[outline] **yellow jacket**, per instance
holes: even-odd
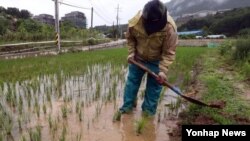
[[[142,21],[142,13],[140,10],[136,15],[136,16],[131,19],[128,24],[128,29],[126,33],[126,36],[128,44],[128,49],[129,55],[134,53],[137,56],[141,58],[146,61],[160,61],[160,63],[159,67],[161,72],[167,73],[169,65],[174,61],[175,57],[175,53],[178,39],[177,30],[175,23],[171,16],[167,13],[167,19],[168,21],[165,27],[160,31],[152,34],[148,36],[144,29]]]

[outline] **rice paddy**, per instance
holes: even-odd
[[[145,141],[144,128],[149,128],[146,126],[154,126],[156,131],[149,134],[154,134],[158,135],[151,141],[160,141],[167,136],[166,131],[164,120],[170,116],[174,117],[178,116],[178,109],[183,108],[180,99],[167,89],[162,92],[162,97],[159,103],[158,111],[152,124],[141,117],[141,111],[140,106],[143,99],[143,94],[145,86],[145,80],[142,84],[139,94],[137,107],[129,117],[120,117],[121,122],[113,122],[113,119],[117,111],[122,104],[123,94],[127,73],[127,65],[126,58],[127,52],[125,48],[115,49],[89,52],[66,54],[55,56],[29,58],[14,60],[0,60],[0,140],[29,141],[39,141],[43,140],[60,141],[72,140],[81,141],[97,140],[106,141],[123,141],[128,140],[134,135],[140,135],[135,139]],[[190,72],[195,61],[195,59],[207,50],[203,48],[179,48],[177,51],[177,59],[172,66],[168,76],[172,83],[176,81],[180,75],[185,75],[183,79],[183,83],[189,83],[191,76]],[[133,122],[130,126],[129,122]]]

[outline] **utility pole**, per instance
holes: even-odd
[[[91,30],[93,27],[93,6],[91,9]]]
[[[119,23],[120,31],[120,38],[122,39],[123,38],[122,27],[121,23]]]
[[[61,45],[60,44],[60,29],[59,25],[60,27],[59,22],[59,9],[58,0],[55,0],[55,25],[56,39],[56,43],[58,48],[58,52],[60,52]]]
[[[115,31],[114,22],[113,20],[113,24],[112,28],[113,28],[112,33],[112,37],[114,40],[115,36]]]
[[[118,26],[119,22],[119,5],[118,3],[117,12],[117,18],[116,16],[117,21],[117,25],[116,36],[116,40],[118,38],[119,28],[119,24]]]

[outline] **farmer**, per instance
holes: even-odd
[[[175,23],[172,18],[167,12],[167,8],[165,6],[161,1],[157,0],[150,0],[144,7],[142,12],[140,11],[129,21],[126,36],[128,44],[128,59],[133,59],[141,63],[157,74],[158,74],[160,79],[156,80],[149,75],[147,76],[146,89],[144,99],[142,106],[142,111],[150,115],[155,115],[157,107],[158,101],[162,88],[161,83],[168,77],[166,77],[169,66],[174,61],[175,57],[175,52],[178,38],[177,31]],[[119,110],[120,113],[127,113],[132,111],[143,76],[146,72],[144,71],[133,64],[129,64],[129,73],[127,79],[124,93],[124,97],[123,106]]]

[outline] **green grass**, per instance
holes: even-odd
[[[247,79],[249,79],[250,77],[250,46],[249,48],[250,41],[250,37],[246,37],[248,38],[242,38],[238,39],[235,41],[230,40],[226,41],[221,45],[220,44],[219,50],[220,56],[221,54],[224,58],[226,60],[236,67],[233,68],[240,72],[241,75]]]
[[[194,66],[200,58],[201,54],[203,54],[209,50],[208,48],[200,47],[177,47],[176,58],[176,59],[172,65],[170,67],[168,74],[168,80],[172,83],[173,83],[178,79],[180,79],[182,82],[179,84],[182,89],[187,87],[192,79],[191,72],[193,70]],[[179,83],[178,81],[177,84]]]
[[[205,86],[205,90],[203,90],[202,99],[203,101],[208,102],[219,100],[222,100],[226,102],[226,107],[222,110],[214,109],[205,107],[201,107],[193,104],[191,104],[188,111],[188,117],[186,122],[193,122],[192,120],[195,116],[199,115],[203,115],[212,119],[217,124],[238,124],[239,121],[236,120],[235,117],[250,118],[250,105],[239,96],[242,92],[235,88],[234,84],[239,80],[239,74],[234,74],[233,78],[229,78],[227,73],[226,75],[224,71],[217,71],[223,66],[225,62],[220,58],[216,54],[215,50],[208,54],[207,54],[203,60],[203,68],[202,74],[199,79]]]
[[[83,74],[86,69],[88,65],[95,64],[103,64],[110,63],[113,65],[123,65],[123,64],[127,65],[126,56],[127,58],[127,48],[120,48],[116,49],[110,49],[94,51],[89,52],[71,53],[64,54],[56,56],[37,57],[33,57],[21,59],[11,60],[0,60],[0,82],[6,82],[12,81],[12,82],[25,80],[27,79],[31,79],[32,77],[47,74],[52,74],[59,73],[63,71],[65,75],[66,74],[79,75]],[[196,58],[198,57],[208,49],[204,48],[195,48],[191,47],[187,48],[177,47],[176,60],[170,69],[169,74],[169,79],[173,81],[178,77],[180,73],[188,74],[194,63]]]
[[[33,57],[23,59],[9,60],[0,60],[0,81],[13,81],[29,79],[35,76],[46,74],[50,74],[57,73],[62,71],[67,74],[67,73],[74,74],[83,74],[89,64],[99,63],[101,64],[109,62],[113,64],[125,64],[126,62],[127,48],[123,48],[121,49],[113,49],[94,51],[90,52],[72,53],[64,54],[56,56],[38,57],[35,58]]]

